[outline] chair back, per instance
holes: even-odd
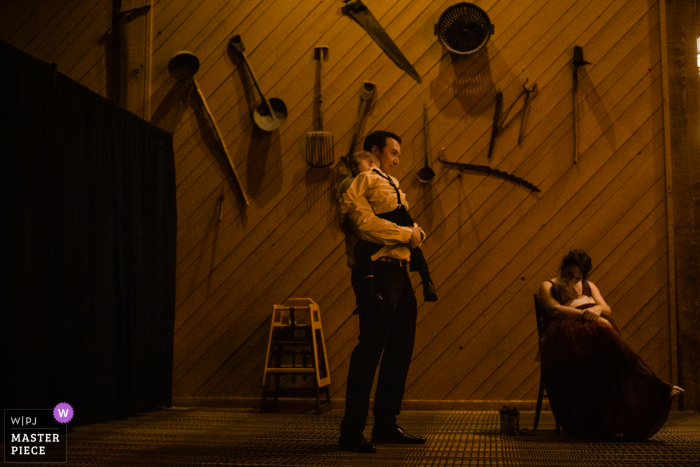
[[[541,339],[549,322],[549,318],[542,304],[539,302],[537,294],[534,294],[535,309],[537,325],[538,335]]]
[[[538,334],[540,341],[546,329],[546,328],[550,321],[550,317],[542,304],[538,301],[538,295],[534,294],[535,309]],[[544,394],[546,391],[543,377],[541,372],[540,379],[540,383],[538,393],[538,397],[536,405],[534,424],[534,429],[536,430],[538,426],[542,404],[542,399],[549,396]],[[556,433],[559,434],[560,430],[560,426],[555,417],[555,421]],[[539,359],[539,351],[538,353],[538,361]],[[542,372],[542,367],[540,365],[541,370]]]

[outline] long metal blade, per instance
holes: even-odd
[[[391,59],[403,70],[419,83],[423,82],[421,77],[391,38],[390,38],[381,25],[376,19],[368,8],[363,4],[361,0],[343,0],[346,4],[342,9],[343,14],[347,15],[354,19],[374,40]]]
[[[455,162],[443,160],[441,156],[438,160],[444,164],[457,167],[460,171],[465,170],[470,170],[480,172],[488,175],[492,175],[510,181],[528,188],[536,192],[540,192],[541,190],[533,184],[515,175],[511,174],[492,168],[488,166],[464,163]]]

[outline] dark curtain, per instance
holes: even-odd
[[[175,277],[176,207],[172,136],[56,72],[55,67],[33,58],[0,41],[0,233],[0,267],[3,273],[0,288],[1,408],[52,408],[62,401],[72,405],[76,415],[71,423],[81,424],[120,417],[171,404]]]

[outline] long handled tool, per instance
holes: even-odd
[[[329,132],[323,131],[323,100],[322,95],[323,61],[327,60],[328,46],[317,46],[315,49],[315,57],[319,63],[318,67],[319,73],[318,115],[317,119],[318,131],[309,132],[306,136],[306,160],[309,165],[316,167],[326,167],[332,164],[334,160],[334,147],[333,134]]]
[[[261,130],[270,132],[280,127],[287,120],[287,109],[285,103],[280,99],[274,97],[268,100],[263,93],[259,85],[256,77],[249,63],[245,53],[245,48],[240,35],[235,35],[230,39],[229,44],[237,50],[241,54],[255,86],[262,99],[262,103],[258,105],[254,112],[254,121]]]
[[[583,51],[581,46],[574,46],[573,69],[573,121],[574,159],[574,163],[577,163],[579,157],[578,136],[578,91],[578,67],[589,64],[591,64],[583,59]]]
[[[530,88],[527,87],[528,78],[523,85],[523,90],[508,108],[501,118],[503,99],[503,95],[500,91],[496,97],[496,101],[490,145],[489,146],[488,159],[491,159],[496,138],[503,128],[507,126],[506,121],[512,109],[522,96],[525,97],[523,107],[516,113],[511,121],[516,118],[518,114],[521,114],[521,124],[519,132],[518,144],[520,144],[523,138],[526,114],[530,98],[530,93],[534,92],[537,87],[537,82]]]
[[[525,93],[525,98],[522,110],[520,130],[519,132],[518,143],[520,145],[522,141],[524,134],[524,129],[527,111],[531,93],[535,92],[537,86],[536,82],[531,88],[527,88],[527,78],[523,86],[523,90],[521,94]]]
[[[430,182],[434,178],[435,174],[434,170],[430,166],[430,149],[429,126],[428,112],[426,103],[423,106],[424,125],[425,147],[425,166],[418,171],[417,176],[420,182],[426,184]]]
[[[347,155],[341,157],[340,161],[334,168],[332,172],[332,192],[335,200],[337,201],[340,195],[338,191],[340,186],[346,178],[352,175],[349,165],[349,157],[355,152],[366,107],[374,95],[376,87],[374,83],[367,81],[363,83],[361,94],[361,101],[350,146]]]
[[[361,92],[361,102],[357,117],[348,155],[349,156],[355,152],[357,143],[359,136],[362,121],[368,102],[373,98],[376,87],[374,83],[367,81],[363,83],[363,86]]]
[[[390,58],[394,61],[396,65],[407,73],[419,83],[423,80],[414,68],[398,47],[389,36],[368,8],[363,4],[361,0],[342,0],[346,4],[342,9],[343,13],[353,18],[375,41]]]
[[[200,65],[199,59],[192,53],[188,51],[179,51],[170,60],[168,66],[170,72],[176,79],[183,80],[187,79],[190,80],[199,97],[211,124],[214,129],[217,140],[226,157],[245,202],[246,206],[250,204],[242,184],[235,169],[233,162],[223,141],[221,133],[202,92],[197,82],[193,77],[198,70]]]
[[[503,93],[498,91],[496,98],[492,130],[489,148],[488,153],[488,158],[490,161],[492,155],[496,137],[500,129],[500,118],[503,102]]]

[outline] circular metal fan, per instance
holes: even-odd
[[[485,11],[472,3],[463,2],[451,6],[443,12],[435,26],[435,33],[443,45],[451,52],[464,55],[473,53],[485,46],[494,31],[494,27]]]

